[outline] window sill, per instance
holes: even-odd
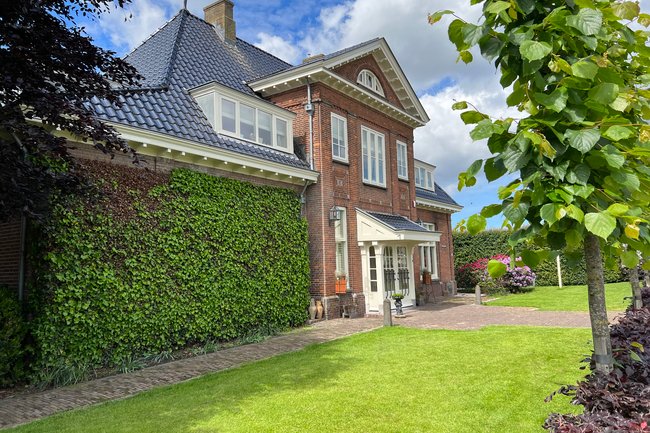
[[[384,185],[369,183],[365,181],[362,181],[363,185],[367,186],[381,189],[386,190],[387,190],[387,187],[384,183]]]
[[[406,182],[410,182],[409,178],[407,177],[402,177],[398,176],[398,180]]]
[[[350,165],[348,160],[340,159],[341,158],[332,157],[332,160],[333,162],[348,166]]]

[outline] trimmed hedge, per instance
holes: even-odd
[[[211,340],[231,340],[258,330],[268,330],[303,324],[307,318],[310,280],[306,221],[300,216],[300,202],[294,192],[278,188],[259,186],[182,169],[173,171],[169,177],[145,173],[140,170],[113,166],[109,169],[90,164],[104,191],[109,191],[109,199],[94,203],[78,198],[56,204],[51,222],[44,228],[39,250],[43,252],[34,285],[40,307],[33,329],[40,353],[41,368],[57,368],[61,366],[114,366],[131,357],[177,349],[186,345]]]
[[[454,232],[453,236],[454,248],[454,264],[456,270],[466,264],[480,259],[508,253],[509,249],[508,240],[511,232],[504,230],[487,230],[472,236],[467,232]],[[562,277],[564,285],[579,285],[586,284],[586,270],[584,262],[572,266],[566,261],[565,257],[561,256]],[[549,260],[539,264],[533,271],[536,273],[536,286],[558,286],[557,269],[555,260]],[[620,269],[613,270],[605,267],[605,283],[625,281],[625,276]],[[462,287],[460,280],[457,284]]]

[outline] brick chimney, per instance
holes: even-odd
[[[234,3],[230,0],[218,0],[204,8],[204,19],[210,24],[221,27],[224,31],[226,40],[235,41],[236,39],[236,25],[233,16]]]

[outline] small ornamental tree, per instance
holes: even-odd
[[[472,61],[471,47],[478,46],[483,57],[494,62],[501,75],[500,84],[508,90],[507,104],[523,113],[520,119],[494,119],[461,101],[453,105],[465,123],[476,125],[469,135],[475,140],[486,140],[492,157],[474,162],[459,178],[459,189],[476,184],[476,176],[482,169],[488,181],[494,181],[511,172],[519,177],[498,191],[499,203],[487,206],[466,221],[469,232],[477,232],[485,228],[487,218],[501,213],[514,229],[509,241],[512,247],[520,246],[522,262],[533,268],[548,255],[543,248],[573,256],[584,255],[587,268],[588,293],[596,366],[601,371],[612,370],[612,354],[605,303],[602,251],[607,261],[621,260],[627,268],[638,265],[637,250],[644,257],[650,256],[650,235],[647,217],[650,198],[650,129],[645,120],[650,118],[650,85],[648,33],[632,29],[629,24],[645,27],[650,24],[650,15],[640,13],[638,2],[601,0],[539,1],[526,0],[470,0],[484,8],[480,24],[469,23],[457,17],[450,23],[448,34],[466,64]],[[431,14],[428,21],[433,24],[452,11],[445,10]],[[505,265],[494,264],[489,268],[494,276],[505,273]]]

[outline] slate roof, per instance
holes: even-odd
[[[436,183],[434,183],[434,187],[435,191],[432,191],[418,187],[416,187],[416,198],[420,198],[437,202],[442,204],[455,206],[462,207],[450,196]]]
[[[405,217],[400,215],[394,215],[374,212],[364,211],[365,212],[372,217],[378,220],[389,227],[395,231],[405,231],[428,232],[428,230],[420,225]]]
[[[292,66],[240,39],[227,43],[212,25],[183,9],[165,25],[125,58],[144,78],[138,88],[124,89],[121,98],[123,105],[118,108],[104,100],[93,98],[90,103],[101,119],[160,133],[298,168],[309,168],[308,163],[293,155],[250,142],[229,137],[216,133],[188,90],[210,82],[215,82],[251,96],[258,97],[245,83],[257,76],[277,73]]]

